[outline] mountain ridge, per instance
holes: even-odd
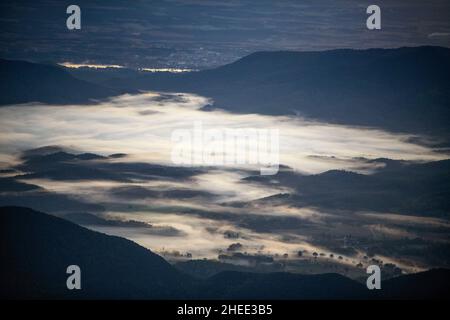
[[[55,217],[23,207],[0,207],[0,216],[2,269],[0,275],[0,296],[9,299],[177,299],[195,298],[206,299],[332,299],[405,298],[448,298],[449,288],[450,270],[441,270],[400,277],[391,285],[390,279],[383,282],[389,289],[386,297],[382,292],[372,293],[361,284],[338,274],[307,275],[284,273],[271,273],[267,274],[229,271],[222,272],[205,280],[194,279],[176,269],[159,256],[129,240],[88,230],[63,219]],[[81,290],[70,291],[66,289],[66,266],[77,263],[82,271]],[[426,290],[422,292],[422,288],[409,281],[409,277],[419,278],[422,283],[427,283]]]
[[[232,63],[212,69],[176,74],[166,72],[158,73],[133,71],[129,69],[116,70],[112,73],[108,70],[80,70],[20,61],[0,60],[0,74],[4,80],[0,88],[0,105],[38,101],[51,104],[88,103],[95,99],[101,99],[127,92],[135,93],[141,90],[184,92],[199,94],[214,99],[214,104],[205,109],[219,108],[238,113],[258,113],[262,114],[300,116],[315,120],[346,125],[355,125],[379,128],[395,132],[404,132],[431,136],[436,145],[448,146],[450,142],[450,48],[431,46],[421,46],[390,49],[340,49],[320,51],[265,51],[252,53]]]
[[[423,46],[392,49],[342,49],[323,51],[277,51],[257,52],[244,57],[232,63],[217,68],[181,74],[159,73],[140,73],[133,77],[111,79],[102,83],[112,87],[125,87],[145,90],[189,92],[209,97],[214,100],[213,108],[219,108],[238,113],[256,113],[272,115],[284,115],[301,116],[312,119],[346,125],[356,125],[381,128],[396,132],[417,133],[439,137],[449,143],[450,95],[450,48]]]
[[[75,78],[63,68],[55,65],[45,64],[41,64],[25,61],[0,59],[0,75],[2,78],[0,85],[0,105],[18,104],[35,102],[55,104],[87,103],[94,99],[102,99],[116,95],[120,95],[121,91]]]

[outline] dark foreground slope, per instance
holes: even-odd
[[[34,102],[50,103],[55,104],[84,103],[92,99],[101,99],[120,94],[119,90],[109,88],[77,79],[61,68],[57,66],[32,63],[23,61],[6,60],[0,59],[0,105]]]
[[[302,275],[283,273],[259,274],[235,272],[223,272],[205,280],[196,280],[178,271],[156,254],[128,240],[91,231],[59,218],[22,207],[0,207],[0,246],[1,269],[0,278],[0,297],[13,299],[34,298],[46,299],[57,298],[70,298],[173,299],[186,298],[221,299],[352,299],[388,297],[393,298],[448,298],[449,288],[449,272],[445,270],[436,270],[416,275],[406,276],[383,282],[387,289],[385,296],[383,291],[376,293],[370,292],[360,283],[336,274]],[[81,290],[66,290],[66,267],[73,264],[79,265],[82,273]]]
[[[329,274],[307,275],[284,273],[247,273],[231,271],[230,272],[224,271],[212,277],[207,280],[207,286],[204,291],[207,296],[219,297],[227,299],[336,299],[360,299],[369,298],[369,292],[364,286],[357,282],[338,274]]]
[[[0,212],[1,238],[1,296],[12,298],[160,298],[175,298],[183,296],[191,289],[192,283],[189,277],[183,276],[161,257],[129,240],[94,232],[62,219],[24,208],[16,207],[2,207]],[[77,265],[81,268],[82,278],[82,291],[69,291],[66,287],[66,268],[70,265]]]
[[[450,299],[450,272],[446,269],[435,269],[430,271],[398,277],[385,281],[382,286],[382,297],[386,299]]]

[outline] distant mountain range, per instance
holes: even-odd
[[[115,299],[179,299],[183,298],[222,299],[226,298],[235,299],[356,299],[379,298],[448,298],[450,291],[450,270],[440,269],[396,278],[382,282],[382,290],[375,292],[367,290],[364,285],[337,274],[306,275],[283,273],[258,274],[245,272],[226,271],[205,279],[197,279],[179,271],[159,256],[129,240],[91,231],[62,219],[22,207],[0,207],[0,253],[1,261],[0,284],[0,294],[2,298],[22,299],[26,298],[49,299],[55,298],[72,299],[110,298]],[[73,264],[79,265],[81,269],[82,289],[69,291],[66,287],[66,267]]]
[[[276,115],[298,115],[335,123],[380,127],[388,130],[436,135],[450,142],[450,49],[441,47],[412,47],[395,49],[337,50],[314,52],[257,52],[230,64],[214,69],[177,74],[165,72],[140,72],[127,69],[69,69],[65,71],[62,67],[17,61],[0,60],[0,75],[2,79],[0,87],[0,104],[22,103],[36,101],[51,103],[84,103],[92,99],[99,99],[119,94],[125,91],[149,90],[197,93],[214,99],[214,107],[241,113],[258,113]]]
[[[129,88],[197,93],[214,99],[214,106],[239,113],[259,113],[275,115],[298,115],[335,123],[380,127],[394,131],[431,134],[449,138],[450,126],[450,49],[439,47],[414,47],[410,48],[355,50],[335,50],[319,52],[257,52],[230,64],[214,69],[182,74],[154,73],[142,73],[132,77],[118,77],[102,83],[109,86]]]

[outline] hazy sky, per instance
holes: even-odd
[[[101,63],[146,67],[207,67],[231,62],[251,52],[265,50],[318,50],[340,48],[392,47],[426,45],[450,46],[450,2],[445,0],[409,0],[369,1],[345,0],[271,1],[267,0],[249,1],[241,0],[221,1],[177,0],[141,1],[97,0],[61,1],[49,0],[39,1],[24,0],[20,1],[3,1],[0,5],[0,57],[41,60]],[[82,13],[82,30],[69,32],[66,27],[66,7],[70,4],[80,5]],[[378,4],[382,11],[382,30],[370,31],[366,28],[366,7],[371,4]]]

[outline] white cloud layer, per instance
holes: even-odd
[[[425,161],[443,159],[448,157],[430,148],[409,142],[411,136],[391,133],[380,130],[329,124],[282,116],[272,116],[252,114],[234,114],[223,111],[202,111],[200,108],[208,103],[208,98],[187,94],[180,94],[167,97],[154,92],[135,95],[123,95],[97,104],[81,106],[77,105],[53,106],[34,104],[4,107],[0,108],[0,162],[21,150],[48,145],[61,145],[104,154],[122,152],[130,154],[134,159],[171,165],[171,151],[173,147],[171,135],[174,130],[181,129],[193,130],[194,123],[200,121],[205,129],[278,129],[280,134],[280,162],[304,173],[317,173],[332,169],[351,169],[356,170],[366,165],[364,161],[354,159],[359,157],[370,158],[384,158]]]

